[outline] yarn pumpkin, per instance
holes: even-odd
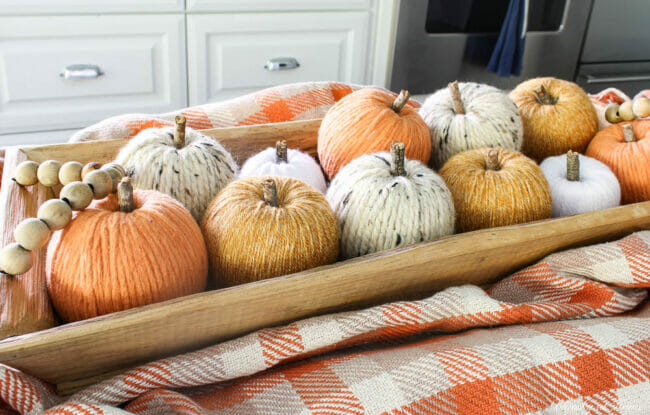
[[[409,96],[408,91],[402,91],[397,98],[383,90],[367,88],[353,92],[340,100],[326,113],[319,130],[317,150],[321,165],[329,178],[333,179],[342,167],[361,155],[390,150],[391,144],[396,141],[404,142],[406,148],[406,158],[422,161],[425,165],[429,161],[431,150],[431,141],[428,128],[416,110],[406,104]]]
[[[457,221],[457,231],[463,232],[486,228],[522,223],[549,218],[552,212],[552,202],[549,186],[539,166],[531,159],[518,152],[500,148],[483,148],[460,153],[450,158],[440,171],[440,174],[447,184],[453,196]]]
[[[249,158],[243,165],[239,175],[240,179],[252,176],[268,175],[292,177],[303,181],[323,193],[327,190],[327,185],[322,171],[320,166],[311,156],[298,150],[288,149],[286,141],[278,141],[275,148],[269,148]]]
[[[338,255],[338,231],[332,211],[323,194],[304,182],[293,178],[277,176],[255,176],[234,181],[224,188],[210,204],[203,219],[202,228],[208,249],[211,276],[219,286],[230,286],[297,272],[314,267],[334,262]]]
[[[565,155],[549,157],[542,162],[540,166],[549,184],[552,196],[553,216],[559,217],[614,207],[620,205],[621,193],[620,185],[616,177],[606,165],[595,159],[571,151]]]
[[[546,157],[559,155],[571,150],[583,153],[589,142],[598,130],[598,119],[593,104],[585,92],[576,83],[548,77],[531,79],[521,83],[510,93],[510,97],[517,105],[523,122],[524,132],[523,153],[540,162]]]
[[[616,124],[601,131],[596,135],[587,148],[586,155],[599,160],[608,166],[616,176],[620,183],[623,203],[632,203],[650,200],[650,120],[638,120],[630,123]]]
[[[396,142],[391,150],[391,154],[383,152],[359,157],[343,168],[331,183],[327,193],[327,197],[335,213],[341,234],[340,250],[342,258],[349,258],[422,241],[429,241],[454,232],[455,213],[451,194],[441,177],[418,161],[404,159],[404,145]]]
[[[76,213],[74,218],[67,227],[54,233],[47,249],[46,277],[49,294],[57,313],[66,321],[75,321],[170,299],[199,292],[205,289],[208,266],[206,249],[199,227],[189,213],[180,203],[168,196],[159,192],[140,190],[131,191],[129,183],[125,180],[118,187],[118,196],[110,195],[104,199],[94,201],[89,207]]]
[[[146,128],[137,135],[119,152],[116,161],[128,171],[134,170],[133,183],[135,188],[156,190],[167,194],[179,201],[188,209],[197,222],[200,222],[206,207],[215,195],[236,176],[237,166],[231,155],[215,140],[189,128],[185,131],[185,117],[177,117],[177,127]]]
[[[503,91],[492,86],[472,82],[462,83],[455,81],[445,88],[439,90],[426,99],[419,112],[430,129],[432,144],[432,164],[437,170],[452,156],[460,152],[471,149],[499,146],[517,151],[521,149],[523,138],[523,125],[516,105]]]

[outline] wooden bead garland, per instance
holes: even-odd
[[[88,163],[87,181],[68,181],[81,177],[81,163],[75,162],[68,162],[62,166],[58,161],[48,160],[41,164],[31,161],[25,161],[16,167],[13,180],[21,186],[31,186],[37,184],[42,178],[48,187],[65,184],[60,193],[59,199],[50,199],[42,204],[37,211],[37,218],[26,219],[18,225],[14,231],[14,237],[17,242],[9,245],[0,250],[0,273],[7,275],[19,275],[28,271],[33,263],[33,255],[31,251],[38,249],[46,244],[51,235],[52,231],[62,229],[68,225],[72,218],[72,210],[82,210],[90,204],[93,198],[105,197],[104,191],[112,189],[123,176],[124,169],[116,163],[110,163],[103,167],[98,163]],[[94,192],[95,187],[100,190]],[[106,178],[112,182],[107,183]]]
[[[621,191],[619,183],[616,177],[606,165],[595,159],[581,155],[570,150],[566,155],[555,156],[545,159],[540,166],[549,184],[551,191],[554,217],[559,217],[614,207],[620,205]]]
[[[432,143],[432,164],[437,170],[452,156],[463,151],[477,148],[498,146],[509,149],[519,151],[523,141],[523,125],[517,107],[507,94],[495,87],[471,82],[461,83],[455,81],[428,97],[418,112],[430,128]]]
[[[584,91],[576,83],[548,77],[527,80],[518,85],[508,96],[517,104],[523,123],[524,131],[523,153],[540,163],[546,157],[564,154],[569,150],[584,152],[587,145],[597,131],[598,125],[598,118],[592,102]]]
[[[447,184],[453,196],[457,221],[457,231],[463,232],[486,228],[515,224],[550,218],[552,211],[552,200],[549,186],[540,168],[534,161],[520,153],[500,148],[483,148],[460,153],[450,158],[440,170],[440,174]]]
[[[200,221],[208,204],[217,193],[235,177],[238,168],[233,158],[219,142],[192,129],[185,129],[185,118],[180,116],[176,120],[176,127],[151,128],[143,130],[121,149],[115,160],[129,171],[135,171],[133,182],[134,188],[156,190],[167,194],[179,201],[188,209],[197,222]]]
[[[397,142],[392,144],[390,153],[377,153],[359,157],[343,168],[331,183],[327,193],[327,198],[335,213],[341,235],[340,252],[342,258],[350,258],[387,249],[423,241],[427,241],[454,233],[455,212],[451,194],[441,177],[418,161],[404,159],[404,144]]]
[[[269,148],[249,158],[243,165],[239,175],[240,178],[245,178],[253,176],[268,175],[292,177],[303,181],[323,193],[327,191],[327,185],[322,171],[320,166],[311,156],[298,150],[288,149],[286,141],[278,141],[275,148]]]
[[[414,108],[407,104],[410,95],[407,90],[402,90],[396,99],[388,91],[372,88],[365,88],[356,91],[339,100],[326,114],[319,128],[317,150],[321,165],[329,178],[333,179],[341,168],[359,156],[388,150],[395,140],[405,143],[407,158],[428,163],[431,155],[431,140],[428,127]]]
[[[339,246],[338,230],[333,213],[324,195],[302,181],[290,177],[274,176],[255,176],[231,182],[216,196],[207,209],[202,224],[202,230],[209,253],[211,278],[220,286],[230,286],[297,272],[310,268],[334,262],[337,258]]]

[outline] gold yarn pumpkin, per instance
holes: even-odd
[[[483,148],[459,153],[448,160],[439,172],[447,184],[453,196],[457,221],[457,231],[462,232],[534,221],[552,217],[552,203],[549,185],[538,165],[531,159],[518,152],[500,148]],[[488,155],[492,157],[493,169],[490,169]]]
[[[297,272],[333,262],[338,258],[339,238],[337,223],[331,208],[324,195],[306,183],[293,178],[277,176],[254,176],[232,182],[215,197],[206,210],[202,224],[202,228],[208,251],[211,278],[220,286],[230,286]],[[277,206],[270,205],[265,194],[265,184],[274,181]]]

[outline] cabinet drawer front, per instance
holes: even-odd
[[[81,127],[110,116],[128,112],[163,112],[186,105],[184,51],[184,20],[182,16],[168,15],[133,16],[103,16],[76,17],[22,17],[0,18],[0,133]]]
[[[336,13],[239,14],[188,15],[188,54],[190,105],[226,99],[271,86],[287,83],[311,81],[339,81],[355,83],[365,83],[367,62],[369,12],[342,12]],[[268,66],[275,59],[285,60],[287,65],[274,68]]]
[[[575,81],[589,93],[597,93],[607,88],[612,87],[620,89],[629,96],[634,97],[640,90],[647,89],[650,85],[650,61],[645,62],[621,63],[591,64],[581,64]]]
[[[0,0],[0,15],[43,14],[71,14],[95,12],[100,13],[127,12],[133,12],[156,13],[172,11],[182,12],[184,9],[184,0],[73,0]]]
[[[243,11],[297,11],[320,10],[357,10],[366,9],[371,6],[371,0],[187,0],[187,10],[191,12],[219,12],[228,11],[232,12]]]

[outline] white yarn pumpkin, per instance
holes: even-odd
[[[171,196],[182,203],[190,212],[196,221],[200,222],[207,205],[222,188],[236,177],[237,165],[227,150],[217,141],[194,130],[188,128],[185,134],[184,144],[178,149],[174,143],[174,127],[146,129],[137,134],[119,153],[115,161],[124,167],[127,172],[133,170],[133,188],[158,190]]]
[[[431,240],[454,233],[455,214],[452,196],[442,178],[418,161],[403,159],[403,144],[400,151],[405,175],[393,175],[395,167],[399,162],[399,149],[391,148],[392,154],[383,152],[359,157],[340,170],[331,183],[326,196],[335,213],[340,231],[340,257],[349,258],[422,241]]]
[[[559,217],[614,207],[620,205],[621,195],[620,185],[616,177],[607,165],[593,158],[578,154],[579,171],[579,180],[572,181],[567,178],[567,154],[545,158],[540,166],[550,186],[552,198],[553,216]]]
[[[463,151],[487,147],[499,147],[519,151],[523,141],[523,124],[516,105],[505,93],[496,87],[472,82],[464,83],[453,82],[448,87],[439,90],[426,99],[419,112],[430,130],[432,141],[432,164],[437,170],[452,156]]]
[[[286,148],[286,142],[278,142],[275,149],[270,147],[251,157],[244,163],[238,177],[242,178],[265,175],[291,177],[303,181],[323,193],[327,191],[327,185],[323,173],[319,164],[309,155],[300,151]]]

